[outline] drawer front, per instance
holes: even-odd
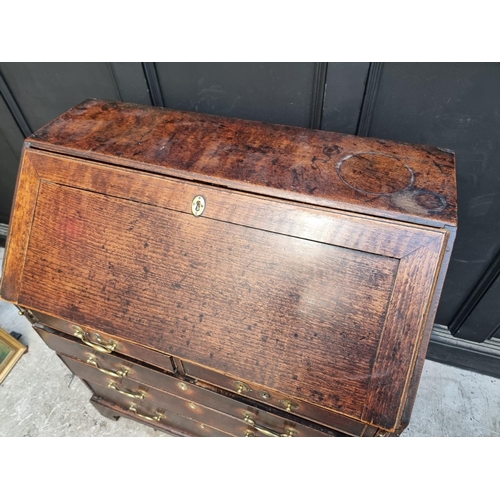
[[[270,430],[279,434],[285,434],[289,428],[293,434],[297,436],[319,437],[324,436],[339,435],[338,433],[323,431],[317,428],[309,427],[292,419],[284,418],[194,385],[165,375],[166,385],[160,391],[141,382],[125,378],[118,379],[107,376],[85,363],[60,355],[65,364],[77,375],[86,381],[92,388],[95,384],[99,385],[99,395],[111,401],[117,402],[124,407],[133,403],[144,405],[151,411],[157,411],[154,407],[159,405],[179,414],[195,419],[203,417],[202,421],[224,431],[237,425],[234,435],[241,435],[240,430],[252,426]],[[225,426],[221,427],[221,422],[225,422]],[[166,391],[172,390],[175,394]]]
[[[304,418],[309,419],[322,425],[328,426],[353,436],[361,436],[370,434],[372,430],[375,431],[376,427],[365,425],[364,423],[355,421],[349,418],[320,407],[252,383],[232,378],[196,365],[183,361],[182,364],[187,375],[233,392],[276,408]]]
[[[165,394],[159,395],[152,391],[142,400],[134,400],[123,394],[116,392],[108,387],[86,381],[94,393],[99,397],[114,403],[132,413],[136,413],[149,421],[156,418],[161,422],[165,413],[174,413],[182,417],[179,429],[184,428],[183,419],[197,422],[199,426],[205,425],[236,437],[295,437],[300,435],[293,426],[274,429],[267,427],[259,421],[258,417],[250,413],[246,416],[239,419],[189,401]]]
[[[64,362],[76,373],[82,378],[99,382],[101,377],[94,369],[112,378],[124,378],[135,381],[174,395],[197,402],[203,405],[216,408],[235,417],[239,417],[255,410],[253,406],[249,406],[209,390],[178,379],[148,367],[142,366],[111,354],[97,353],[69,337],[64,337],[60,334],[50,333],[43,329],[36,327],[35,328],[47,345],[62,355]],[[271,413],[260,411],[261,419],[264,419],[264,423],[272,427],[278,427],[292,424],[288,422],[283,422],[282,418]],[[330,435],[327,431],[322,431],[298,424],[301,435],[314,436]],[[79,360],[68,359],[67,356]],[[82,362],[90,366],[82,366]]]
[[[82,345],[90,348],[96,352],[115,352],[153,365],[165,370],[172,372],[173,368],[171,357],[165,353],[158,352],[107,334],[96,334],[82,326],[33,310],[30,312],[38,322],[49,327],[69,335],[78,340]]]
[[[186,418],[163,409],[160,417],[156,414],[148,415],[142,414],[136,409],[133,411],[127,410],[109,401],[93,396],[91,402],[97,410],[103,414],[110,415],[114,417],[124,417],[139,421],[156,429],[183,436],[206,437],[231,437],[226,433],[202,423]]]
[[[112,378],[127,378],[182,397],[191,399],[205,405],[218,408],[227,413],[237,417],[255,411],[254,407],[240,403],[197,386],[179,380],[152,369],[114,355],[102,353],[82,343],[78,338],[55,332],[51,333],[35,324],[34,328],[48,346],[59,353],[84,362]],[[356,436],[367,435],[377,429],[302,401],[299,402],[269,389],[259,388],[255,385],[236,380],[187,362],[183,362],[184,371],[190,376],[282,410],[288,409],[284,402],[291,402],[290,413],[309,419],[321,425],[329,426],[341,432]],[[65,358],[66,364],[71,365],[71,369],[85,379],[95,380],[96,373],[92,370],[82,373],[82,367]],[[278,428],[282,423],[280,418],[268,412],[260,412],[265,424],[273,428]],[[56,326],[64,327],[67,322],[36,313],[37,319],[42,318]],[[303,427],[301,435],[328,435],[320,431]],[[170,357],[165,356],[165,364],[163,370],[172,373],[173,369]],[[130,350],[124,350],[130,354]]]
[[[165,380],[170,381],[170,377],[166,377],[162,372],[142,366],[131,360],[112,354],[107,354],[99,352],[81,343],[78,339],[62,334],[56,332],[52,333],[40,327],[34,326],[34,328],[48,346],[52,349],[60,354],[76,358],[103,373],[112,377],[119,378],[126,378],[143,382],[154,387],[161,387]],[[163,370],[169,373],[173,373],[173,367],[170,358],[166,358],[166,364]]]

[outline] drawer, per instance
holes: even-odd
[[[376,431],[376,427],[367,425],[331,411],[295,398],[291,398],[286,395],[250,382],[235,379],[194,364],[183,361],[182,365],[187,375],[233,392],[276,408],[333,428],[354,436],[372,435]]]
[[[92,348],[85,345],[75,338],[60,333],[48,331],[35,325],[34,328],[47,345],[52,349],[61,354],[75,358],[92,366],[101,372],[109,376],[117,378],[129,378],[138,381],[142,381],[147,384],[160,388],[164,380],[170,380],[170,378],[165,379],[165,375],[156,369],[151,369],[118,355],[101,353],[96,351]],[[163,369],[166,372],[173,373],[173,366],[170,358],[166,358],[167,363]]]
[[[251,413],[241,418],[236,418],[217,411],[165,393],[158,395],[156,391],[150,390],[143,400],[131,398],[108,387],[86,381],[89,386],[96,396],[114,403],[132,413],[136,413],[141,418],[153,422],[155,418],[162,422],[164,413],[174,413],[182,417],[179,429],[184,428],[184,420],[190,420],[200,425],[206,425],[235,437],[261,437],[270,436],[295,437],[300,435],[293,426],[274,429],[266,427],[259,421],[257,416]]]
[[[318,437],[341,434],[330,431],[308,426],[294,419],[288,419],[240,402],[186,382],[164,375],[165,384],[161,391],[141,382],[126,378],[119,379],[109,377],[90,366],[77,360],[60,355],[65,364],[77,375],[86,381],[96,393],[108,400],[118,403],[123,407],[135,403],[146,407],[149,411],[156,412],[155,405],[167,408],[172,411],[194,419],[203,416],[203,422],[222,430],[236,426],[235,435],[245,435],[240,433],[241,429],[254,425],[277,433],[285,433],[287,429],[293,429],[293,433],[298,436]],[[217,422],[225,421],[225,427],[221,428]],[[93,385],[99,385],[99,393]]]
[[[143,415],[135,411],[130,411],[99,397],[93,396],[90,401],[96,409],[105,417],[117,419],[123,417],[139,421],[156,429],[165,431],[176,435],[202,437],[231,437],[226,433],[202,423],[186,418],[163,409],[160,419],[157,415],[152,416],[148,415]]]
[[[138,382],[185,399],[196,401],[203,405],[217,408],[222,411],[237,417],[254,410],[254,406],[249,406],[209,390],[178,379],[154,369],[130,361],[112,354],[97,353],[70,337],[61,334],[51,333],[36,326],[35,328],[47,345],[59,353],[66,364],[82,378],[99,382],[101,378],[94,368],[111,378],[124,378]],[[287,422],[283,423],[282,418],[271,413],[260,411],[261,417],[265,419],[265,424],[274,427],[290,424]],[[317,430],[299,425],[302,435],[312,436],[316,435],[321,436],[331,434],[327,431]],[[67,358],[67,356],[78,359],[79,361]],[[90,367],[82,366],[83,362]]]
[[[173,371],[172,360],[168,354],[155,351],[117,337],[105,334],[87,330],[82,326],[33,310],[31,310],[29,315],[34,316],[37,322],[64,333],[78,339],[81,344],[92,349],[97,352],[105,352],[103,353],[115,352],[127,356],[131,358],[140,360],[168,371]]]

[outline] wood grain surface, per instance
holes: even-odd
[[[172,364],[172,358],[168,355],[154,350],[148,349],[140,345],[125,341],[121,338],[111,338],[108,334],[104,340],[101,336],[101,343],[108,344],[111,339],[116,346],[111,354],[105,354],[97,351],[90,346],[82,343],[77,337],[65,335],[64,331],[73,335],[72,323],[68,323],[67,327],[58,331],[51,327],[63,326],[64,322],[52,316],[48,316],[35,311],[36,318],[44,323],[35,323],[33,327],[48,346],[57,352],[71,356],[86,359],[90,356],[94,356],[101,367],[112,369],[110,359],[120,364],[120,360],[130,369],[131,360],[136,360],[136,364],[142,362],[155,367],[157,376],[161,378],[165,371],[172,374],[175,370]],[[88,332],[88,341],[96,341],[92,337],[92,332]],[[47,328],[48,324],[52,326]]]
[[[299,400],[293,395],[280,392],[257,384],[253,381],[244,381],[247,390],[240,393],[248,400],[257,401],[266,405],[306,419],[312,422],[338,430],[343,433],[353,436],[361,436],[373,429],[377,430],[377,427],[365,425],[361,421],[304,400]],[[195,378],[200,384],[204,380],[212,385],[236,393],[241,381],[202,366],[182,360],[182,364],[187,375]],[[286,410],[289,402],[293,403],[293,408]]]
[[[196,182],[187,182],[139,172],[128,169],[107,166],[93,162],[70,159],[51,154],[34,151],[27,151],[24,160],[32,165],[39,179],[54,183],[97,192],[115,197],[170,209],[191,215],[191,203],[194,196],[201,195],[207,200],[203,217],[244,225],[250,224],[255,228],[335,245],[399,258],[430,242],[438,233],[433,230],[420,228],[419,238],[415,238],[415,229],[412,225],[390,221],[384,221],[368,216],[361,217],[346,213],[286,202],[209,186]],[[26,219],[26,225],[32,223]]]
[[[432,225],[456,224],[456,183],[453,153],[429,146],[418,146],[315,130],[136,105],[112,101],[88,100],[77,106],[38,131],[28,139],[32,146],[78,157],[98,160],[188,179],[195,179],[241,190],[324,206]]]
[[[155,176],[148,175],[134,186],[134,194],[118,192],[127,185],[123,171],[88,169],[93,180],[84,191],[88,162],[68,162],[81,168],[63,172],[55,158],[32,152],[29,157],[40,180],[19,302],[30,307],[157,350],[210,367],[222,373],[256,383],[356,418],[379,426],[380,412],[395,423],[406,388],[405,375],[412,361],[421,330],[421,307],[429,297],[443,239],[443,232],[380,221],[282,204],[275,212],[265,205],[274,201],[249,199],[248,210],[238,192],[229,197],[224,189],[212,188],[207,204],[207,216],[195,218],[187,211],[196,188],[189,184],[187,195],[179,185],[163,198],[159,193]],[[402,324],[410,333],[399,342],[395,355],[383,355],[399,335]],[[411,284],[426,270],[425,279],[415,287]],[[402,370],[401,377],[391,380],[394,369]],[[405,272],[406,261],[413,263],[413,272]],[[133,199],[111,196],[108,192],[125,195]],[[75,188],[54,182],[79,185]]]
[[[43,311],[51,309],[54,314],[85,324],[91,322],[93,327],[217,369],[274,388],[309,398],[317,392],[316,401],[350,412],[358,412],[366,395],[366,386],[382,327],[397,264],[396,260],[202,218],[47,183],[42,183],[30,240],[20,301]],[[320,389],[325,370],[336,383],[336,405],[332,395],[324,395]],[[365,345],[364,356],[359,353],[359,343]],[[107,222],[97,227],[95,223],[103,218]],[[356,371],[346,378],[345,373],[353,370],[353,364]]]
[[[2,276],[1,295],[3,299],[17,302],[19,288],[22,281],[23,264],[26,254],[32,221],[36,203],[38,190],[40,185],[40,179],[36,170],[29,161],[22,161],[20,170],[17,181],[15,198],[9,226],[9,236],[6,247],[4,269]],[[22,159],[26,158],[23,153]]]
[[[104,417],[116,420],[122,416],[131,420],[138,421],[155,429],[164,431],[173,434],[174,436],[191,437],[230,437],[231,435],[227,433],[211,427],[204,423],[198,422],[162,408],[162,419],[158,422],[153,422],[146,419],[136,413],[124,408],[124,406],[130,408],[130,403],[127,405],[119,405],[97,395],[93,395],[90,401],[92,404]],[[139,407],[137,411],[146,413],[149,409],[143,410]],[[151,414],[146,416],[155,416],[156,413],[154,409]],[[100,386],[96,385],[99,393]],[[89,389],[92,390],[89,384]]]
[[[299,436],[325,436],[339,434],[330,430],[303,424],[300,420],[289,416],[285,417],[264,411],[210,390],[185,382],[182,387],[186,389],[179,389],[179,380],[165,374],[160,381],[157,371],[150,370],[149,377],[143,375],[147,368],[132,364],[130,376],[121,379],[110,377],[88,364],[76,359],[60,354],[61,358],[71,371],[88,382],[93,382],[105,386],[112,382],[116,383],[117,387],[133,392],[142,388],[146,391],[145,402],[157,401],[163,397],[168,398],[174,397],[174,401],[179,401],[182,409],[187,412],[187,416],[196,418],[197,412],[193,405],[205,408],[212,408],[216,410],[241,421],[247,413],[254,415],[256,421],[269,428],[274,429],[295,428]],[[163,406],[175,412],[173,405]],[[134,372],[140,375],[139,379],[134,376]],[[124,400],[130,403],[129,399]],[[227,428],[219,427],[223,430]]]

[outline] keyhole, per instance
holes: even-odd
[[[192,206],[192,211],[193,215],[197,217],[201,215],[204,211],[206,204],[204,198],[201,196],[197,196],[193,199]]]

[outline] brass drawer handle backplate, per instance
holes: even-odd
[[[239,394],[250,391],[250,389],[248,385],[240,381],[237,380],[232,382],[236,387],[238,395]]]
[[[130,411],[134,413],[139,417],[146,420],[151,421],[159,422],[164,415],[160,412],[157,411],[155,416],[154,417],[145,415],[138,412],[137,407],[135,403],[132,403],[129,408],[129,412]]]
[[[78,338],[86,345],[101,353],[111,353],[118,346],[115,342],[111,340],[105,341],[101,338],[99,334],[95,333],[94,336],[97,342],[93,342],[88,339],[88,334],[80,327],[76,325],[73,325],[72,328],[74,332],[74,335]]]
[[[108,370],[100,367],[98,364],[97,358],[93,355],[89,354],[88,358],[86,362],[88,364],[94,367],[101,372],[107,375],[115,377],[122,378],[127,376],[129,370],[125,367],[122,367],[122,369],[115,371]]]
[[[288,400],[280,400],[279,402],[283,404],[285,406],[285,410],[291,412],[289,411],[294,411],[299,409],[299,405],[296,403],[292,401]]]
[[[115,381],[111,380],[110,382],[109,380],[108,388],[110,388],[128,397],[136,399],[144,399],[144,398],[146,394],[144,391],[140,391],[136,393],[135,393],[120,389],[117,385]]]

